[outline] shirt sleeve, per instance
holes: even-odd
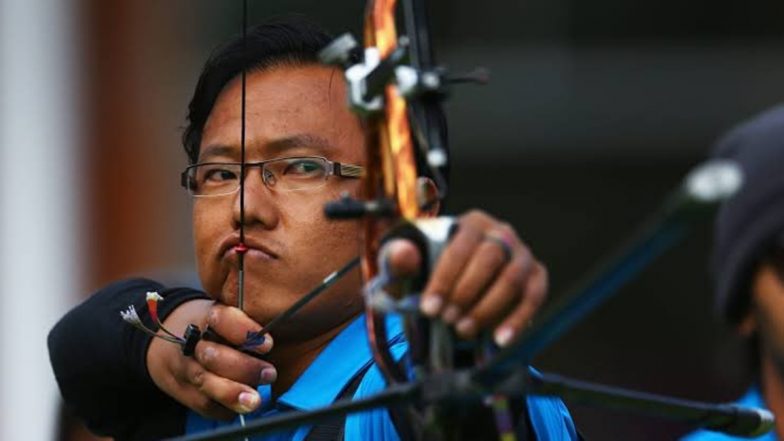
[[[185,408],[158,389],[149,375],[146,365],[146,352],[152,338],[123,321],[119,313],[133,304],[141,318],[149,325],[151,320],[147,312],[145,292],[157,291],[166,299],[158,304],[161,321],[178,306],[189,300],[208,298],[203,292],[186,288],[165,288],[159,283],[145,279],[129,279],[112,284],[102,289],[65,315],[48,334],[48,345],[51,363],[64,400],[77,416],[83,419],[90,430],[100,435],[111,436],[119,441],[157,439],[182,433],[186,414]]]
[[[537,440],[548,441],[569,441],[581,439],[575,427],[574,423],[568,410],[562,401],[558,397],[540,396],[528,396],[526,399],[530,421]]]

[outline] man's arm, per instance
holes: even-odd
[[[68,313],[49,334],[50,358],[64,399],[95,433],[112,436],[120,440],[140,440],[155,439],[183,433],[187,408],[213,419],[231,419],[239,412],[244,413],[254,410],[260,405],[260,397],[255,389],[259,384],[273,382],[278,374],[270,363],[248,355],[228,346],[203,340],[197,343],[193,357],[184,356],[179,346],[150,336],[127,324],[120,317],[120,312],[133,304],[143,322],[154,328],[148,313],[145,292],[158,291],[165,299],[158,305],[158,313],[166,328],[180,336],[188,324],[193,323],[204,329],[206,324],[230,343],[236,345],[243,344],[248,331],[257,331],[262,327],[236,308],[216,304],[202,292],[185,288],[167,289],[155,282],[143,279],[131,279],[108,286]],[[267,337],[262,345],[252,349],[262,355],[272,348],[272,339]]]
[[[190,300],[207,298],[205,294],[191,289],[166,289],[158,283],[144,279],[132,279],[115,283],[99,291],[60,320],[49,334],[48,341],[51,362],[64,399],[95,433],[112,436],[120,440],[151,439],[181,433],[184,422],[185,408],[167,396],[156,387],[147,370],[145,358],[151,337],[124,323],[119,312],[134,304],[143,320],[148,317],[145,299],[146,291],[159,291],[165,299],[160,305],[159,314],[163,319],[179,306]]]

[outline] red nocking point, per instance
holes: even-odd
[[[234,248],[235,252],[236,252],[239,254],[243,254],[247,252],[248,250],[247,246],[243,243],[238,243]]]

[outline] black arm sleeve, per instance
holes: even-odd
[[[186,409],[157,388],[150,377],[146,367],[146,352],[152,338],[123,321],[119,312],[133,304],[144,322],[149,325],[151,320],[146,310],[146,291],[157,291],[166,299],[158,304],[161,321],[180,304],[193,299],[208,298],[204,293],[188,288],[167,289],[157,282],[145,279],[131,279],[115,283],[99,291],[67,314],[55,325],[48,337],[50,360],[63,397],[76,415],[85,420],[89,429],[98,434],[111,436],[118,440],[150,440],[180,434],[184,431]]]

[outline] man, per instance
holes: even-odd
[[[716,223],[713,262],[717,293],[717,307],[723,317],[750,341],[757,378],[755,384],[737,402],[742,405],[766,408],[772,411],[776,417],[776,430],[757,439],[766,440],[784,439],[784,106],[779,106],[761,114],[732,130],[719,141],[715,156],[736,160],[743,169],[745,179],[743,189],[721,208]],[[689,441],[728,440],[737,438],[706,431],[699,431],[685,438]]]
[[[159,312],[166,327],[180,335],[188,324],[208,325],[231,344],[243,344],[248,331],[257,331],[338,267],[360,253],[359,223],[330,221],[323,215],[323,206],[343,193],[360,195],[360,181],[350,176],[330,175],[335,163],[353,167],[365,165],[363,124],[347,107],[341,71],[317,63],[316,54],[331,38],[304,20],[287,20],[250,29],[246,41],[237,38],[213,54],[203,70],[189,108],[189,123],[183,138],[190,164],[183,177],[194,198],[193,225],[198,271],[205,294],[189,289],[168,289],[148,280],[129,280],[109,286],[67,315],[49,335],[51,359],[64,397],[94,431],[124,439],[150,439],[210,429],[243,413],[250,418],[269,416],[292,409],[307,410],[324,406],[341,397],[367,397],[383,389],[384,383],[371,358],[363,328],[359,273],[354,271],[282,325],[256,350],[265,360],[249,356],[227,345],[201,340],[192,358],[183,356],[178,345],[150,338],[119,321],[118,312],[132,302],[145,318],[143,292],[156,290],[165,297]],[[492,331],[497,345],[508,345],[526,326],[546,295],[547,273],[509,226],[479,211],[460,217],[460,227],[428,279],[420,307],[425,314],[452,324],[462,338],[473,338],[482,330]],[[543,439],[568,439],[576,436],[565,407],[556,399],[528,398],[526,418],[534,434]],[[399,440],[399,428],[386,411],[375,411],[347,417],[332,438]],[[399,241],[389,245],[388,256],[392,272],[406,276],[421,258],[409,242]],[[242,116],[240,74],[246,63],[246,163],[250,165],[244,177],[239,169]],[[243,310],[237,309],[239,243],[240,225],[244,228],[245,301]],[[388,322],[393,353],[400,358],[407,349],[398,320]],[[272,435],[263,439],[310,439],[316,431],[328,430],[317,425]],[[244,179],[244,206],[240,205],[239,179]]]

